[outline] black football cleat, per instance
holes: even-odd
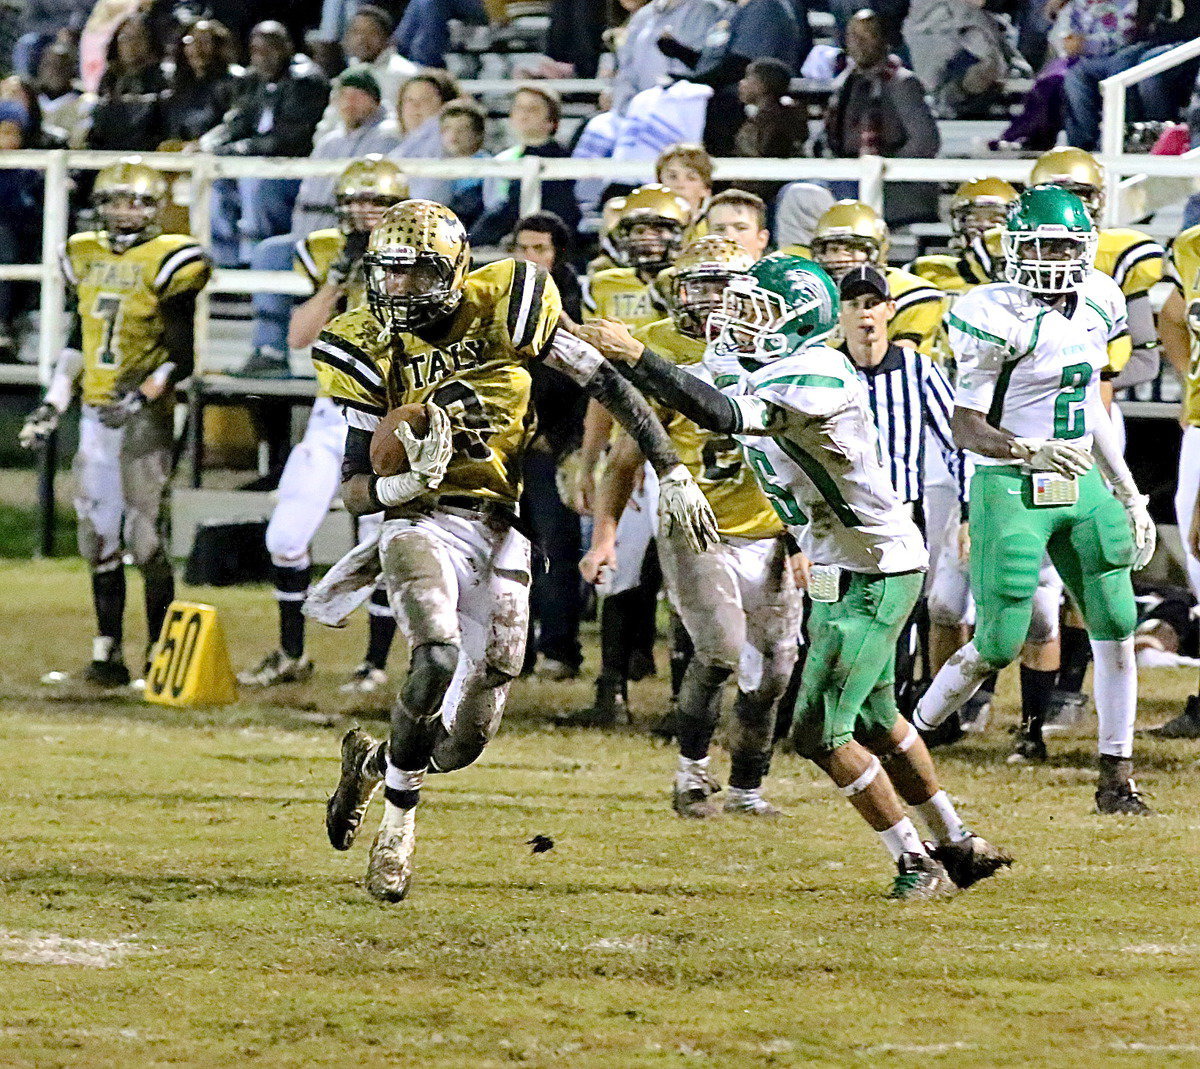
[[[943,865],[956,886],[961,889],[965,889],[982,880],[992,876],[1001,869],[1011,866],[1013,860],[1011,856],[994,846],[978,835],[970,834],[965,840],[955,843],[937,845],[931,851],[933,858]]]
[[[338,785],[327,802],[326,827],[330,843],[337,850],[348,850],[354,842],[369,804],[384,777],[370,766],[379,742],[356,727],[349,730],[343,738],[341,748],[341,772]]]

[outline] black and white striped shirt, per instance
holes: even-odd
[[[892,344],[877,367],[860,367],[850,358],[867,389],[870,407],[878,433],[884,463],[900,499],[906,503],[918,501],[923,497],[925,478],[925,430],[931,430],[938,443],[948,470],[958,488],[959,501],[965,506],[968,496],[968,465],[961,450],[955,448],[950,423],[953,406],[953,391],[944,373],[929,357],[912,348]]]

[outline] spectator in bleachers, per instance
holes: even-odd
[[[162,104],[168,85],[162,66],[160,49],[144,16],[135,13],[120,23],[109,44],[106,67],[100,82],[99,97],[91,114],[91,123],[86,142],[89,149],[154,151],[166,136]]]
[[[0,169],[0,264],[30,263],[38,259],[41,243],[42,177],[39,171],[18,169]],[[13,359],[15,348],[13,322],[15,315],[22,310],[18,302],[29,299],[30,284],[0,281],[0,362]],[[0,152],[33,147],[26,141],[30,128],[30,116],[23,106],[15,101],[3,100],[0,104]]]
[[[877,155],[890,158],[933,158],[940,151],[940,134],[919,79],[889,52],[881,21],[872,11],[863,8],[850,21],[845,35],[849,65],[838,84],[825,116],[823,137],[828,156],[853,158],[865,155]],[[887,221],[892,225],[937,217],[937,186],[923,183],[895,183],[895,195],[887,196]],[[835,195],[854,196],[852,189],[838,189]]]
[[[792,247],[809,248],[818,221],[835,202],[833,194],[823,186],[808,182],[793,182],[784,187],[778,196],[775,209],[775,240],[779,248]]]
[[[713,190],[713,159],[701,144],[681,143],[669,147],[660,154],[655,165],[656,181],[687,201],[693,212],[693,221],[703,217]]]
[[[779,60],[792,76],[799,72],[802,35],[799,22],[789,0],[738,0],[726,18],[713,27],[700,50],[686,46],[667,32],[659,38],[659,48],[668,57],[682,61],[690,70],[683,78],[690,82],[711,87],[713,91],[707,107],[704,144],[713,156],[729,156],[735,153],[735,137],[744,115],[737,94],[737,86],[752,59],[768,57]]]
[[[56,42],[56,38],[64,31],[77,34],[82,28],[93,6],[93,0],[25,0],[20,23],[21,34],[13,50],[12,65],[15,71],[27,77],[33,77],[38,68],[42,54],[46,49]]]
[[[580,445],[587,398],[580,386],[539,360],[529,365],[532,382],[532,403],[537,416],[538,434],[525,456],[521,512],[531,523],[535,538],[546,560],[546,567],[536,569],[531,588],[531,634],[525,668],[531,670],[540,656],[539,675],[560,679],[577,677],[583,660],[578,631],[584,603],[578,567],[582,553],[580,516],[562,502],[557,485],[558,463]],[[538,212],[519,220],[513,233],[513,257],[529,261],[548,271],[559,288],[566,314],[577,323],[581,321],[581,289],[570,263],[570,233],[561,219],[549,212]]]
[[[1067,70],[1081,59],[1113,55],[1128,43],[1133,30],[1137,0],[1066,0],[1059,10],[1056,23],[1063,31],[1059,37],[1062,55],[1056,57],[1039,73],[1026,97],[1021,112],[990,147],[997,148],[1002,144],[1016,149],[1044,151],[1054,146],[1063,127],[1065,106],[1064,83]]]
[[[382,100],[390,107],[395,106],[401,87],[407,79],[418,72],[417,66],[397,52],[389,42],[396,23],[384,8],[371,4],[364,4],[357,7],[347,26],[341,42],[348,65],[364,65],[370,69],[380,88]],[[335,104],[331,101],[317,128],[315,140],[319,140],[336,126],[339,120]]]
[[[42,51],[36,81],[38,103],[45,125],[62,130],[68,147],[83,148],[90,104],[79,90],[75,80],[77,61],[74,51],[66,45],[55,44]]]
[[[392,158],[441,158],[440,114],[443,106],[461,95],[457,83],[447,72],[440,70],[424,70],[406,80],[401,86],[397,99],[397,114],[402,140],[392,154]]]
[[[28,149],[55,149],[68,147],[67,133],[59,126],[46,122],[36,85],[30,80],[14,73],[0,81],[0,100],[16,102],[22,108],[27,117],[22,130],[22,147]]]
[[[806,111],[787,95],[792,76],[786,66],[778,60],[767,58],[756,60],[750,64],[738,87],[738,95],[745,109],[746,116],[737,134],[735,143],[738,156],[750,158],[795,158],[805,155],[808,127]],[[784,183],[780,181],[740,182],[741,187],[756,194],[769,203],[773,202]]]
[[[399,141],[398,125],[381,102],[379,85],[369,67],[356,65],[342,72],[335,81],[332,97],[339,116],[339,124],[321,139],[312,152],[313,159],[356,159],[375,153],[385,155],[394,150]],[[291,217],[290,232],[262,240],[250,251],[249,266],[256,270],[288,270],[296,243],[316,230],[337,225],[333,193],[338,175],[324,176],[309,176],[302,180]],[[239,373],[253,377],[289,375],[287,333],[293,302],[292,295],[260,292],[253,296],[254,320],[252,356]]]
[[[833,16],[843,43],[847,43],[849,26],[855,15],[865,9],[876,15],[888,49],[894,52],[901,52],[904,48],[902,25],[909,8],[909,0],[828,0],[828,9]]]
[[[546,158],[566,158],[570,154],[555,138],[561,117],[561,101],[555,92],[535,84],[521,86],[514,94],[508,119],[509,132],[515,139],[515,144],[497,154],[496,160],[515,160],[531,156]],[[520,181],[507,179],[485,179],[483,189],[484,213],[470,230],[471,242],[478,245],[494,245],[505,239],[512,231],[519,217]],[[573,183],[569,181],[549,181],[541,184],[542,206],[560,217],[569,228],[574,229],[579,223],[579,211],[573,195]]]
[[[592,0],[551,0],[546,52],[550,62],[563,64],[570,68],[557,75],[538,73],[539,78],[552,76],[588,78],[596,78],[600,59],[604,50],[603,35],[607,25],[607,13],[604,6]]]
[[[665,33],[681,45],[700,54],[710,30],[730,8],[729,0],[653,0],[636,10],[636,2],[621,1],[626,10],[634,9],[616,50],[617,67],[612,86],[612,107],[617,114],[623,115],[636,94],[677,77],[687,77],[688,69],[682,60],[670,58],[659,49],[659,40]]]
[[[913,0],[903,24],[903,36],[913,70],[935,102],[936,111],[943,117],[968,117],[985,113],[1007,75],[1010,52],[1000,23],[975,0]]]
[[[257,24],[250,35],[250,66],[246,90],[219,126],[200,139],[201,147],[221,155],[305,157],[312,151],[314,131],[329,99],[329,84],[323,73],[306,56],[294,55],[291,37],[282,23],[270,21]],[[299,180],[247,178],[218,181],[214,186],[217,195],[213,219],[213,253],[218,266],[233,267],[249,261],[249,250],[265,238],[287,232],[299,186]]]
[[[483,147],[486,130],[486,114],[481,106],[470,100],[462,99],[449,102],[443,107],[440,119],[443,159],[489,158]],[[467,176],[445,181],[444,200],[442,195],[432,197],[451,208],[468,229],[483,213],[483,180],[477,177]]]
[[[1098,148],[1102,110],[1100,82],[1159,54],[1180,43],[1200,36],[1200,4],[1192,0],[1178,4],[1168,0],[1139,0],[1129,44],[1108,55],[1083,58],[1067,71],[1064,80],[1066,103],[1066,138],[1068,144],[1091,151]],[[1197,61],[1193,60],[1161,75],[1144,81],[1129,91],[1135,102],[1129,118],[1167,120],[1178,117],[1187,92],[1180,83],[1190,84],[1197,72]]]
[[[442,69],[446,67],[445,54],[449,44],[449,20],[454,19],[467,24],[484,25],[489,21],[483,0],[409,0],[394,37],[398,50],[419,66]]]
[[[242,88],[244,72],[236,63],[236,47],[227,29],[220,22],[202,18],[191,25],[181,40],[180,51],[164,106],[166,138],[190,144],[218,125],[234,103]]]

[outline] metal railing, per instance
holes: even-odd
[[[1164,72],[1200,55],[1200,38],[1196,38],[1101,81],[1102,104],[1101,153],[1106,160],[1116,157],[1123,153],[1126,121],[1126,98],[1129,87]],[[1120,203],[1119,192],[1122,176],[1110,167],[1106,175],[1104,225],[1111,226],[1119,223]],[[1191,173],[1163,172],[1174,176],[1190,177],[1198,172],[1197,165],[1193,160]]]
[[[41,260],[38,264],[0,265],[0,280],[36,281],[41,284],[38,370],[41,381],[46,383],[65,336],[64,287],[58,255],[68,235],[68,197],[72,170],[94,170],[129,156],[125,153],[56,150],[0,152],[0,170],[17,168],[44,171],[45,183]],[[715,162],[715,177],[722,181],[754,180],[777,181],[857,181],[860,198],[882,211],[890,182],[962,182],[985,174],[1019,182],[1027,179],[1030,163],[1023,159],[890,159],[868,156],[855,159],[720,159]],[[204,245],[211,242],[213,182],[221,177],[296,178],[338,175],[351,160],[281,159],[213,156],[206,154],[149,153],[140,157],[147,163],[186,178],[184,189],[192,234]],[[611,181],[640,182],[651,176],[653,162],[530,158],[515,160],[406,160],[401,163],[409,177],[457,178],[492,177],[519,181],[522,213],[538,209],[542,182],[600,177]],[[301,295],[307,292],[301,280],[290,271],[217,270],[209,291],[221,293],[281,292]],[[1116,155],[1101,157],[1110,182],[1134,175],[1193,177],[1197,172],[1196,160],[1183,157]],[[198,371],[203,372],[209,339],[208,292],[198,300],[196,334]]]

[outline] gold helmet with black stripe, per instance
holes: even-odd
[[[843,200],[835,203],[821,216],[816,225],[811,244],[813,257],[835,281],[853,267],[868,263],[884,267],[890,240],[888,226],[875,210],[861,201]]]
[[[339,177],[334,187],[334,200],[340,228],[346,235],[354,232],[367,233],[379,223],[388,208],[409,197],[409,189],[406,177],[398,165],[379,154],[371,154],[350,164]]]
[[[1007,181],[997,178],[979,178],[962,183],[953,194],[950,204],[950,220],[952,232],[951,246],[959,249],[966,248],[975,238],[996,227],[1003,226],[1006,220],[1009,206],[1019,198],[1016,189]]]
[[[441,204],[426,200],[404,200],[389,209],[371,233],[363,260],[368,304],[378,321],[394,331],[414,331],[430,325],[453,313],[459,307],[470,262],[470,248],[465,228],[455,213]]]
[[[611,230],[611,240],[618,253],[621,263],[645,274],[656,274],[669,266],[682,245],[684,233],[691,220],[691,208],[684,199],[663,185],[647,183],[626,196]]]
[[[747,273],[756,259],[734,241],[710,234],[690,242],[678,255],[673,266],[659,274],[659,287],[666,297],[669,310],[677,330],[683,335],[697,339],[705,338],[709,314],[721,307],[724,290],[732,278]]]
[[[1030,186],[1051,184],[1061,186],[1081,198],[1098,226],[1104,204],[1104,171],[1097,158],[1085,150],[1068,146],[1061,146],[1049,150],[1041,155],[1034,164],[1029,181]]]
[[[157,233],[158,219],[169,197],[168,181],[163,173],[141,161],[140,157],[131,157],[99,170],[93,188],[90,200],[97,213],[102,229],[113,247],[126,248]]]

